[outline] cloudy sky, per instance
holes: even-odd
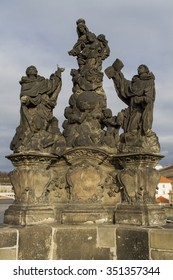
[[[110,56],[103,62],[103,69],[112,64],[117,57],[121,59],[124,64],[123,73],[127,79],[131,79],[136,72],[139,64],[146,64],[156,77],[156,98],[154,112],[154,117],[153,130],[158,135],[161,146],[161,152],[165,157],[161,162],[162,165],[173,164],[173,0],[167,0],[82,0],[0,0],[0,101],[0,170],[8,171],[13,168],[11,164],[5,157],[11,153],[9,146],[16,128],[19,124],[20,116],[20,103],[19,99],[20,89],[19,81],[25,73],[26,68],[31,65],[35,65],[41,75],[47,78],[56,70],[56,65],[58,64],[66,69],[63,75],[63,85],[59,97],[57,106],[54,111],[54,115],[59,119],[61,130],[61,125],[64,119],[64,109],[68,104],[68,99],[72,92],[72,85],[70,73],[70,68],[77,68],[76,59],[68,55],[68,51],[72,48],[77,39],[76,28],[76,20],[79,18],[84,18],[90,31],[98,35],[101,33],[106,35],[111,51]],[[105,77],[103,86],[107,96],[108,107],[112,109],[114,116],[126,106],[117,98],[112,81]]]

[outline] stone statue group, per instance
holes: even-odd
[[[113,81],[118,97],[125,103],[126,107],[114,117],[111,110],[107,108],[106,97],[103,87],[103,80],[102,63],[110,54],[110,50],[105,35],[101,34],[97,36],[88,29],[84,19],[80,19],[76,21],[78,38],[73,48],[69,51],[69,55],[76,57],[79,69],[71,69],[71,75],[73,84],[72,93],[69,99],[69,106],[65,108],[64,114],[65,118],[63,125],[63,132],[60,132],[57,118],[53,114],[53,110],[57,104],[57,100],[62,84],[61,76],[64,69],[60,67],[47,79],[39,75],[35,66],[29,66],[26,70],[26,76],[22,77],[20,82],[21,88],[20,99],[21,103],[20,116],[20,122],[10,146],[14,153],[34,152],[49,153],[60,155],[68,148],[72,148],[81,146],[93,147],[106,150],[111,153],[127,153],[144,152],[159,153],[160,148],[157,136],[152,130],[153,114],[153,110],[155,98],[155,78],[153,74],[146,65],[140,65],[137,70],[137,74],[133,76],[132,80],[127,80],[122,73],[123,64],[121,60],[117,59],[112,65],[105,70],[107,77]],[[122,127],[123,133],[118,132]]]
[[[155,100],[155,79],[153,74],[146,65],[140,65],[131,80],[127,80],[122,73],[123,63],[120,59],[116,58],[112,65],[102,71],[102,63],[110,54],[110,49],[105,35],[101,34],[97,36],[88,29],[84,19],[78,19],[76,23],[77,41],[68,54],[77,58],[78,69],[71,69],[72,91],[68,105],[64,111],[65,120],[62,124],[62,133],[59,128],[58,120],[53,113],[62,85],[62,75],[64,68],[57,67],[56,71],[47,79],[39,75],[36,67],[32,65],[26,69],[26,75],[21,78],[20,83],[21,87],[20,98],[21,105],[20,112],[20,123],[10,145],[13,154],[8,157],[16,168],[9,174],[15,193],[15,202],[8,210],[5,215],[5,222],[24,225],[36,223],[57,221],[62,224],[64,220],[74,223],[86,222],[91,217],[96,221],[100,216],[100,209],[107,222],[114,223],[115,208],[118,203],[134,205],[155,203],[155,195],[156,187],[159,181],[159,172],[154,168],[161,158],[158,137],[152,130],[154,104]],[[103,85],[104,71],[108,78],[112,79],[117,95],[124,103],[124,108],[115,115],[107,106],[107,100]],[[120,218],[129,221],[130,213],[134,214],[137,208],[132,208],[132,212],[126,212],[128,217],[124,216],[124,208],[120,206]],[[132,215],[132,225],[136,218]]]

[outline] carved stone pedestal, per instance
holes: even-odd
[[[61,224],[78,224],[89,223],[87,224],[100,223],[113,224],[116,205],[120,200],[120,193],[118,193],[118,187],[115,180],[117,171],[112,161],[112,155],[100,149],[80,147],[80,148],[67,149],[60,157],[49,154],[33,153],[14,154],[8,157],[16,168],[10,174],[11,182],[14,188],[15,196],[15,202],[6,210],[4,218],[4,223],[8,224],[25,225],[53,223],[54,222]]]
[[[43,223],[51,223],[55,221],[55,218],[53,206],[48,203],[47,198],[47,186],[51,179],[51,173],[49,167],[54,160],[57,158],[48,154],[29,153],[23,154],[19,153],[6,157],[11,160],[15,168],[10,174],[10,178],[14,189],[15,195],[15,200],[13,204],[5,211],[4,219],[4,223],[8,224],[23,225],[27,225]]]
[[[140,153],[130,153],[128,154],[121,154],[114,157],[115,163],[118,162],[120,167],[116,177],[117,183],[119,187],[121,193],[121,197],[122,203],[127,202],[125,203],[132,204],[152,204],[156,203],[155,196],[157,186],[159,182],[160,176],[159,171],[154,168],[162,157],[162,156],[158,154]]]
[[[112,224],[117,223],[122,224],[145,225],[158,225],[164,223],[164,214],[162,209],[155,202],[155,192],[159,178],[159,173],[153,168],[161,156],[150,154],[129,154],[113,155],[102,149],[90,147],[78,147],[66,150],[60,157],[49,154],[37,153],[23,153],[14,154],[8,157],[16,168],[10,174],[11,182],[14,188],[15,196],[15,202],[5,211],[4,223],[8,224],[25,225],[54,223],[65,224]]]
[[[61,191],[59,188],[55,188],[54,202],[57,222],[64,224],[81,224],[86,223],[90,224],[97,223],[101,223],[114,224],[114,216],[117,202],[120,202],[120,193],[116,192],[118,188],[115,179],[117,171],[112,163],[112,156],[105,151],[97,148],[87,147],[77,147],[79,148],[68,149],[62,156],[60,160],[52,168],[54,171],[54,178],[57,183],[60,177],[64,184],[61,184]]]
[[[114,159],[119,161],[119,165],[123,168],[117,173],[117,183],[119,187],[121,194],[121,199],[122,203],[118,204],[115,215],[115,223],[130,225],[149,226],[164,224],[166,219],[164,210],[156,203],[155,196],[157,185],[159,181],[160,176],[159,172],[154,168],[158,162],[163,156],[157,154],[143,153],[136,153],[132,154],[123,154],[118,156]]]
[[[115,223],[128,225],[147,226],[155,226],[162,225],[166,223],[166,219],[165,212],[162,206],[161,206],[154,204],[140,205],[136,205],[118,204],[117,207],[115,215]]]

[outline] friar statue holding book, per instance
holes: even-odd
[[[147,151],[159,153],[160,147],[156,134],[152,131],[153,115],[153,111],[155,99],[155,78],[153,74],[145,64],[140,64],[137,70],[137,74],[133,76],[131,80],[126,79],[121,71],[124,65],[120,59],[116,59],[112,66],[108,67],[105,71],[108,78],[113,80],[113,81],[118,97],[128,106],[124,109],[118,113],[118,121],[124,131],[120,138],[120,150],[124,152],[145,152]]]

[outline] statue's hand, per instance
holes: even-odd
[[[61,77],[61,73],[65,71],[65,68],[60,68],[62,67],[57,66],[57,68],[56,72],[55,72],[58,77]]]
[[[27,96],[22,96],[21,99],[21,103],[25,104],[28,103],[29,99],[29,97]]]
[[[77,52],[73,49],[69,51],[68,54],[74,56],[78,55],[77,54]]]
[[[65,71],[65,68],[60,68],[60,71],[63,72]]]

